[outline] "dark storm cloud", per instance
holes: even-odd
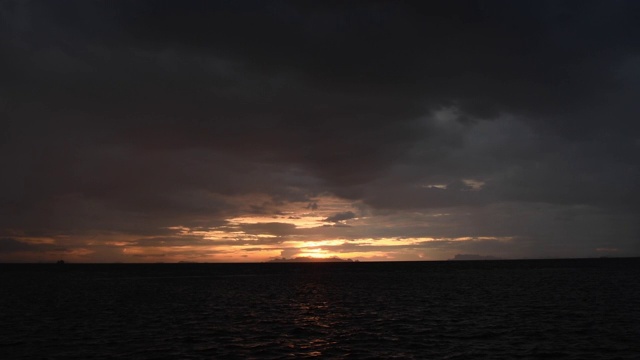
[[[170,237],[172,225],[207,228],[225,224],[225,219],[243,213],[273,215],[281,203],[300,202],[317,211],[316,195],[332,194],[379,209],[403,210],[485,206],[505,202],[592,206],[627,215],[639,211],[640,181],[638,128],[640,81],[640,3],[633,1],[533,1],[326,2],[76,1],[57,3],[42,1],[7,1],[0,3],[0,77],[0,167],[0,234],[35,232],[49,235],[111,233]],[[292,228],[256,224],[242,230],[287,236]]]
[[[145,247],[162,247],[185,246],[203,246],[210,245],[211,241],[203,239],[202,236],[175,236],[173,237],[161,237],[145,238],[136,240],[131,242],[130,245],[140,246]]]
[[[333,222],[335,223],[351,219],[356,218],[356,214],[350,211],[346,211],[348,212],[343,212],[337,213],[326,218],[324,221],[329,222]]]
[[[18,240],[10,238],[0,238],[0,254],[5,254],[19,252],[47,252],[52,251],[63,252],[67,250],[67,249],[51,244],[34,244],[22,242]]]

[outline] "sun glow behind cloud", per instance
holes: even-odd
[[[279,258],[335,258],[365,261],[420,260],[434,260],[450,258],[462,248],[478,243],[507,244],[515,239],[508,236],[497,237],[485,236],[424,236],[443,226],[447,227],[452,213],[432,212],[415,212],[411,214],[372,213],[361,205],[327,196],[316,199],[311,207],[308,203],[292,203],[280,204],[267,214],[249,212],[228,218],[217,226],[205,227],[171,226],[164,228],[165,236],[141,236],[113,233],[96,234],[92,239],[81,239],[72,237],[48,238],[24,238],[33,246],[51,246],[50,256],[39,260],[48,261],[63,257],[69,261],[92,261],[98,253],[104,259],[126,262],[261,262]],[[83,242],[86,247],[72,251],[65,249],[64,244],[71,245],[75,242]]]
[[[53,261],[57,258],[64,258],[68,261],[83,262],[97,261],[98,255],[102,261],[138,262],[263,262],[278,258],[335,258],[365,261],[436,260],[451,258],[457,253],[469,253],[476,243],[489,244],[499,247],[515,240],[509,236],[468,236],[463,232],[458,236],[442,236],[442,229],[449,229],[453,217],[461,215],[454,212],[430,211],[419,211],[408,213],[387,212],[379,213],[373,212],[365,206],[331,196],[320,196],[309,202],[270,203],[259,197],[262,211],[242,211],[230,216],[212,227],[179,225],[163,227],[164,235],[137,235],[112,232],[95,234],[88,238],[69,236],[34,238],[24,237],[24,242],[49,251],[48,256],[42,256],[36,261]],[[82,243],[84,247],[72,249],[77,243]]]

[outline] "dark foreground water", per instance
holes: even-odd
[[[123,359],[255,358],[364,358],[507,359],[560,358],[569,359],[640,359],[640,259],[596,259],[590,260],[483,261],[465,262],[378,263],[161,264],[147,265],[0,265],[0,359],[118,358]]]

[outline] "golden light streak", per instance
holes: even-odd
[[[252,224],[271,223],[275,222],[292,224],[296,226],[296,228],[312,228],[320,226],[324,223],[322,220],[326,217],[320,216],[291,216],[294,218],[282,217],[277,217],[277,218],[266,216],[253,216],[249,217],[239,217],[227,219],[232,225]]]
[[[56,239],[48,237],[18,237],[18,239],[22,242],[30,244],[54,244],[56,243]]]

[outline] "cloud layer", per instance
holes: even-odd
[[[635,98],[640,91],[640,4],[634,1],[604,2],[545,1],[532,3],[487,1],[309,3],[301,2],[155,2],[70,1],[60,5],[44,1],[6,1],[1,4],[0,125],[0,261],[43,261],[66,256],[79,261],[152,261],[158,256],[216,261],[265,260],[280,253],[305,255],[303,242],[340,241],[309,246],[320,254],[349,254],[362,259],[443,259],[461,253],[503,257],[640,255],[639,105]]]

